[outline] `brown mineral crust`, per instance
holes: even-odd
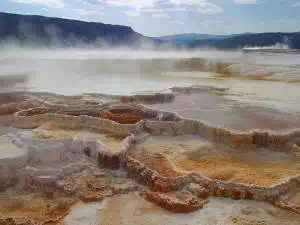
[[[183,177],[169,178],[158,175],[151,178],[153,179],[152,186],[152,190],[154,191],[166,193],[173,191],[179,190],[181,189],[190,182],[185,179],[187,177]]]
[[[115,195],[119,194],[128,193],[128,192],[138,190],[138,186],[134,183],[133,182],[129,182],[129,180],[122,180],[122,182],[111,182],[110,179],[102,178],[98,179],[96,179],[88,181],[86,187],[81,189],[79,192],[78,196],[81,201],[86,202],[90,202],[101,201],[106,198]]]
[[[276,201],[272,203],[274,204],[274,205],[280,208],[290,211],[300,214],[300,206],[298,205],[293,204],[289,204],[284,201]]]
[[[2,105],[0,107],[0,116],[13,114],[14,113],[18,111],[18,104],[16,103],[10,103],[12,104]]]
[[[39,114],[52,113],[54,112],[54,110],[46,107],[35,107],[37,108],[32,108],[21,111],[17,113],[17,116],[25,116],[27,117],[37,115]]]
[[[45,222],[45,224],[54,223],[56,223],[62,219],[68,214],[70,209],[76,202],[75,200],[59,200],[61,201],[57,201],[56,204],[51,205],[47,205],[47,208],[46,215],[48,218]]]
[[[62,114],[72,116],[79,116],[84,115],[94,117],[99,117],[99,109],[95,109],[91,108],[83,109],[80,107],[71,108],[69,107],[65,107],[60,109],[55,113],[60,114]]]
[[[237,134],[233,136],[232,135],[231,140],[233,147],[238,148],[247,148],[247,147],[252,145],[253,144],[252,139],[252,137],[250,135],[246,134]]]
[[[151,186],[153,182],[152,181],[152,177],[154,174],[154,173],[151,169],[147,168],[144,168],[146,169],[140,171],[140,174],[138,174],[137,180],[141,183],[148,185],[150,185]]]
[[[17,103],[12,103],[4,104],[0,105],[0,115],[9,115],[20,111],[19,115],[25,115],[30,113],[34,114],[38,114],[40,113],[36,113],[41,109],[39,108],[43,108],[43,104],[39,102],[35,101],[34,101],[29,100],[25,101]]]
[[[109,197],[108,196],[104,196],[101,192],[96,192],[89,190],[84,190],[80,192],[78,197],[79,197],[80,200],[84,202],[91,202],[102,201],[105,197]]]
[[[94,180],[89,180],[85,183],[87,183],[87,187],[91,190],[96,191],[102,191],[109,187],[109,184],[107,180],[105,179],[92,179]]]
[[[143,165],[139,162],[136,160],[130,157],[126,157],[125,164],[125,166],[128,171],[130,176],[135,177],[139,174],[139,172],[145,169],[144,165]]]
[[[207,198],[209,195],[209,190],[202,186],[198,184],[194,183],[190,183],[190,184],[186,186],[186,189],[191,193],[194,195],[198,196],[200,198]]]
[[[72,182],[60,182],[58,185],[59,190],[60,190],[67,195],[70,195],[75,194],[78,188],[78,186]]]
[[[203,208],[204,204],[206,204],[206,201],[198,200],[196,198],[192,197],[184,201],[167,196],[167,195],[156,192],[143,192],[145,193],[141,193],[141,196],[147,200],[171,212],[176,213],[188,213],[196,211]]]
[[[250,191],[246,191],[245,194],[245,199],[252,200],[254,199],[254,193]]]
[[[232,199],[237,200],[241,199],[242,195],[241,197],[241,191],[237,189],[233,189],[235,190],[232,190],[232,196],[231,194],[232,198]]]
[[[25,100],[25,97],[18,96],[21,98],[19,99],[14,99],[14,97],[7,99],[11,99],[13,101],[6,100],[4,104],[0,104],[0,115],[9,115],[15,113],[19,111],[37,107],[41,107],[42,105],[40,102],[28,100]],[[2,103],[1,98],[4,96],[0,96],[0,103],[1,101]]]
[[[166,193],[172,191],[178,190],[181,189],[187,184],[192,182],[192,179],[189,179],[189,177],[182,176],[170,177],[165,177],[160,175],[160,174],[136,160],[128,156],[127,155],[125,162],[125,166],[130,176],[134,178],[138,181],[143,184],[145,184],[150,187],[153,191]]]
[[[152,190],[156,192],[161,192],[166,193],[171,191],[170,184],[166,178],[162,178],[161,176],[157,176],[157,178],[156,176],[153,182],[153,185]]]
[[[148,168],[144,165],[140,163],[136,160],[131,158],[132,157],[127,157],[126,163],[125,165],[128,171],[129,171],[129,175],[137,179],[141,183],[149,185],[154,191],[165,192],[169,192],[174,189],[178,189],[178,179],[170,179],[159,175],[154,171]]]
[[[12,225],[10,224],[23,225],[34,225],[55,224],[65,217],[69,211],[72,206],[76,201],[70,199],[60,198],[56,199],[38,198],[32,196],[23,200],[22,198],[16,200],[12,199],[8,200],[1,200],[0,205],[0,214],[5,215],[5,218],[0,219],[1,225],[5,224]]]
[[[105,168],[118,169],[120,168],[123,155],[122,154],[112,153],[104,152],[98,152],[98,162],[99,166],[101,166]]]
[[[0,104],[18,103],[22,102],[26,100],[26,97],[24,95],[20,95],[16,93],[0,93]]]
[[[14,218],[10,217],[6,218],[0,218],[0,225],[40,225],[40,224],[33,222],[31,219],[27,218],[19,218],[18,220]]]
[[[54,190],[61,187],[58,184],[57,180],[53,179],[48,179],[43,181],[33,176],[27,176],[25,179],[25,181],[24,190],[33,191],[41,191],[50,190],[50,189]]]
[[[142,114],[142,112],[132,109],[128,109],[124,110],[120,109],[107,109],[109,110],[104,110],[101,112],[100,113],[100,117],[106,119],[112,120],[121,124],[135,124],[145,118]]]
[[[214,192],[214,196],[222,197],[226,197],[226,189],[223,187],[220,187],[216,188]]]
[[[138,150],[138,151],[130,153],[130,156],[142,163],[146,166],[160,174],[161,176],[170,177],[176,177],[181,176],[184,174],[183,173],[176,170],[165,154],[159,153],[152,154],[147,151],[147,150],[142,149]]]

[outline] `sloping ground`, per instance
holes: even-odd
[[[124,26],[82,21],[58,18],[39,16],[4,13],[0,12],[0,16],[3,28],[0,34],[0,41],[4,41],[7,39],[13,38],[21,43],[26,44],[35,43],[35,45],[66,46],[71,46],[83,44],[105,44],[122,45],[120,44],[128,45],[132,44],[139,40],[148,41],[152,44],[152,40],[141,35],[133,31],[131,27]],[[60,33],[59,41],[50,34],[54,31],[49,31],[52,29]],[[31,26],[30,32],[22,32],[21,26]],[[51,29],[52,26],[56,27]]]

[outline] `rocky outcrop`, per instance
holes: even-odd
[[[141,196],[147,200],[171,212],[176,213],[188,213],[196,211],[200,209],[205,205],[206,201],[196,199],[196,198],[192,197],[183,201],[175,198],[170,197],[165,194],[162,194],[158,192],[143,192],[145,193],[141,193]]]

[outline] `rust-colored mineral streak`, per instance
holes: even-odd
[[[112,110],[107,109],[109,110],[104,110],[101,112],[100,113],[100,117],[106,119],[112,120],[119,123],[124,124],[135,124],[140,121],[144,119],[144,116],[139,112],[135,110],[127,109],[110,109]]]

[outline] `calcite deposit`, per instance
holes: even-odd
[[[275,133],[268,131],[255,130],[244,133],[210,125],[204,122],[182,118],[173,113],[155,110],[139,104],[141,97],[119,98],[121,102],[104,102],[101,96],[94,103],[82,97],[66,97],[32,93],[12,93],[10,98],[3,96],[1,107],[0,125],[22,129],[26,129],[10,135],[5,142],[0,143],[0,169],[1,175],[0,224],[63,224],[65,216],[69,213],[72,206],[77,203],[99,202],[116,195],[138,192],[145,199],[173,213],[188,213],[202,209],[209,200],[208,197],[223,197],[237,200],[244,199],[271,203],[275,206],[299,213],[300,173],[299,145],[300,130],[296,129],[285,133]],[[175,89],[171,96],[148,97],[153,101],[161,101],[161,97],[170,101],[178,95],[199,90],[194,88],[182,89]],[[24,205],[32,205],[29,209]]]

